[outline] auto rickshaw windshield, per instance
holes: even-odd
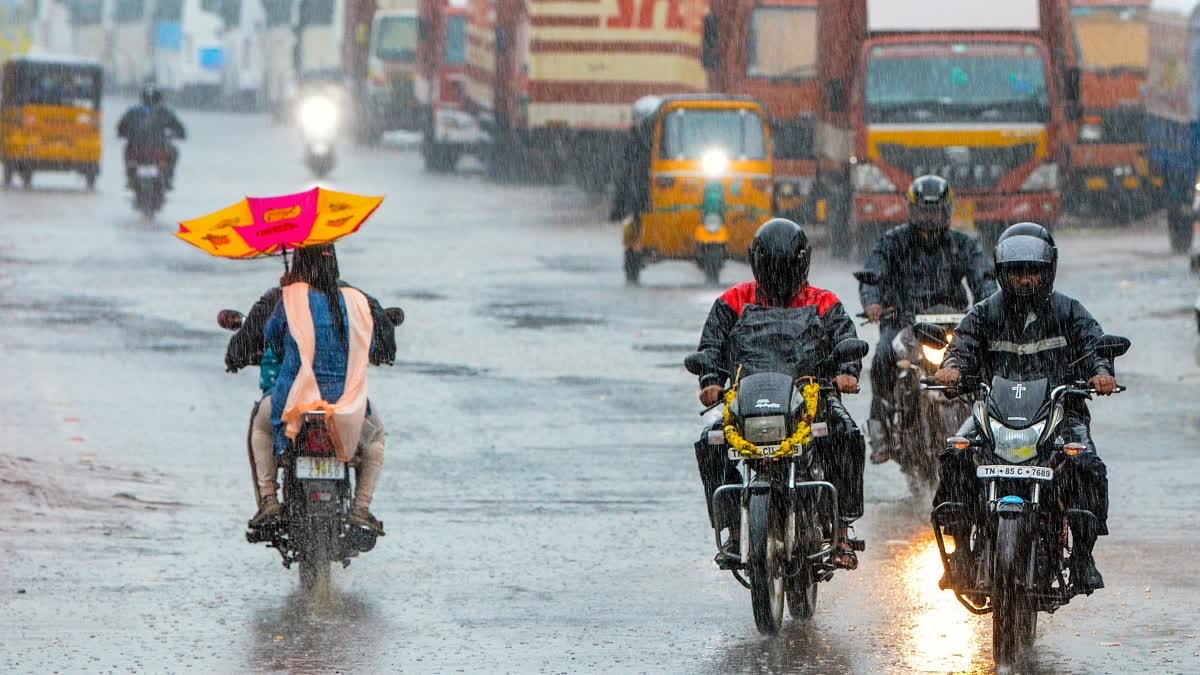
[[[4,96],[6,105],[39,105],[62,106],[94,110],[98,110],[100,106],[100,73],[98,69],[80,68],[51,62],[43,64],[22,64],[5,73]]]
[[[766,148],[762,119],[757,113],[746,109],[727,109],[713,110],[681,109],[669,112],[664,118],[660,155],[661,159],[700,159],[709,151],[722,150],[732,159],[766,159]]]

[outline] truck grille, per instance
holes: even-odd
[[[882,162],[901,169],[914,177],[927,174],[935,174],[947,179],[955,190],[984,189],[994,187],[1005,174],[1017,167],[1031,161],[1036,151],[1036,144],[1031,143],[1000,147],[935,146],[929,147],[882,143],[877,145]]]

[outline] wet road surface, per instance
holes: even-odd
[[[371,398],[388,427],[388,455],[373,507],[390,534],[345,570],[335,570],[335,594],[327,603],[309,604],[273,550],[245,544],[241,528],[254,509],[244,439],[258,373],[225,374],[222,360],[228,335],[214,325],[217,309],[247,308],[282,272],[277,260],[231,261],[210,258],[173,238],[174,222],[223,207],[245,195],[296,191],[312,185],[290,132],[259,117],[183,112],[189,131],[174,192],[157,220],[144,223],[121,188],[119,146],[109,137],[99,190],[87,194],[77,176],[38,174],[33,189],[0,191],[0,371],[0,581],[0,670],[7,672],[499,672],[882,673],[990,671],[990,621],[971,616],[935,585],[941,571],[929,530],[927,498],[913,500],[894,465],[866,467],[867,511],[857,530],[869,542],[858,569],[822,586],[818,616],[771,639],[755,634],[748,593],[711,563],[713,549],[691,445],[698,430],[695,380],[680,368],[718,291],[704,286],[698,269],[678,262],[652,266],[636,289],[622,283],[618,227],[602,221],[607,206],[568,186],[497,185],[476,174],[426,175],[415,153],[346,147],[329,187],[388,197],[370,223],[338,246],[343,278],[407,312],[395,368],[371,370]],[[1162,222],[1136,229],[1094,228],[1062,231],[1059,288],[1082,299],[1108,331],[1129,336],[1135,347],[1117,368],[1130,393],[1093,403],[1094,431],[1112,482],[1111,534],[1097,548],[1109,588],[1041,618],[1034,671],[1049,673],[1200,673],[1196,532],[1200,525],[1200,351],[1191,311],[1197,287],[1182,256],[1169,256]],[[850,267],[818,249],[812,281],[839,294],[853,313],[860,310]],[[865,422],[867,393],[847,399],[852,414]],[[733,263],[722,281],[746,280],[748,268]]]

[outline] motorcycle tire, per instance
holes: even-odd
[[[784,562],[782,558],[783,534],[780,517],[772,517],[770,492],[762,492],[750,495],[749,510],[749,561],[748,568],[753,612],[757,628],[762,634],[773,635],[778,633],[782,625],[785,596]]]
[[[993,658],[997,668],[1009,668],[1018,664],[1027,649],[1032,643],[1036,632],[1037,610],[1026,595],[1023,580],[1027,571],[1029,548],[1032,544],[1027,534],[1027,525],[1019,519],[1001,518],[997,526],[993,578],[994,590],[992,598],[993,638]]]
[[[798,519],[800,530],[797,534],[798,547],[795,554],[802,564],[802,568],[796,576],[788,580],[787,595],[787,603],[790,614],[794,620],[809,620],[815,613],[817,607],[819,582],[811,564],[807,562],[808,557],[820,549],[822,537],[820,523],[814,514],[802,512]]]

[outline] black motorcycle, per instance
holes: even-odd
[[[757,630],[765,634],[775,634],[781,629],[785,602],[794,619],[809,619],[816,610],[818,582],[831,580],[835,569],[828,559],[841,542],[836,487],[824,480],[823,469],[815,462],[809,446],[813,439],[829,435],[827,397],[839,395],[832,385],[810,377],[794,378],[787,374],[761,372],[736,380],[724,411],[726,425],[708,432],[708,444],[725,447],[731,460],[738,462],[743,483],[718,487],[713,496],[713,513],[736,507],[740,514],[740,556],[718,563],[750,591]],[[840,363],[859,360],[870,351],[867,342],[849,338],[837,344],[831,357]],[[711,370],[707,355],[696,353],[684,360],[688,371],[698,375]],[[862,541],[851,539],[851,545],[861,552],[865,547]],[[715,406],[700,414],[707,415],[719,407]],[[720,531],[714,533],[720,550]]]
[[[351,525],[348,520],[353,504],[354,488],[349,469],[357,466],[357,456],[347,463],[336,458],[333,437],[324,412],[310,412],[305,414],[299,433],[288,449],[279,459],[278,466],[283,471],[281,517],[259,528],[248,528],[245,537],[250,544],[263,542],[279,551],[284,566],[290,569],[293,563],[298,563],[302,589],[312,594],[328,589],[331,564],[337,561],[348,567],[351,558],[372,550],[378,536],[370,529]],[[218,325],[229,330],[237,330],[243,322],[243,314],[234,310],[222,310],[218,316]],[[389,308],[385,311],[395,327],[404,321],[404,312],[398,308]]]
[[[170,157],[164,149],[147,149],[135,153],[129,161],[133,176],[133,207],[149,220],[164,207],[167,188],[167,174],[170,169]]]
[[[1050,389],[1047,379],[1021,382],[995,377],[990,384],[976,383],[972,412],[978,433],[976,438],[950,437],[945,452],[970,453],[980,484],[975,509],[962,502],[943,502],[932,511],[931,518],[942,560],[956,597],[967,610],[978,615],[993,614],[993,658],[1000,667],[1016,663],[1035,638],[1038,611],[1053,612],[1079,594],[1090,594],[1093,590],[1072,577],[1072,534],[1096,525],[1096,515],[1083,509],[1064,509],[1056,496],[1056,474],[1070,457],[1090,450],[1082,443],[1065,443],[1059,432],[1067,397],[1088,397],[1096,392],[1085,381]],[[972,584],[952,576],[942,528],[956,526],[960,532],[971,531],[968,541],[957,541],[955,555],[968,554],[976,573]],[[1131,343],[1122,337],[1104,335],[1094,352],[1109,361],[1126,353]],[[921,335],[923,344],[945,347],[931,335]],[[927,377],[924,382],[928,388],[938,388]]]

